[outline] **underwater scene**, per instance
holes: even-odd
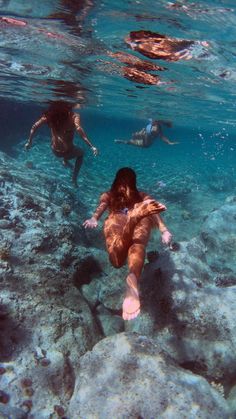
[[[0,152],[0,419],[236,419],[236,92],[235,48],[236,44],[236,3],[232,0],[118,0],[46,0],[42,1],[0,0],[0,111],[1,129]]]

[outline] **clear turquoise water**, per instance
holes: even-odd
[[[1,306],[9,303],[10,322],[7,313],[1,357],[6,347],[11,355],[11,339],[15,350],[18,342],[12,332],[21,334],[30,325],[28,340],[19,339],[19,347],[25,344],[26,351],[13,361],[18,378],[12,378],[10,368],[10,403],[22,406],[11,394],[20,382],[20,378],[32,374],[41,383],[34,351],[30,352],[38,340],[43,349],[53,342],[51,350],[65,353],[64,342],[56,345],[65,324],[74,331],[74,322],[83,322],[83,314],[80,321],[80,307],[75,308],[81,301],[72,286],[72,270],[91,250],[83,247],[89,242],[96,257],[104,256],[100,249],[105,250],[100,224],[97,230],[87,232],[86,241],[81,228],[74,244],[70,246],[75,234],[63,233],[64,226],[78,224],[84,216],[88,218],[94,210],[100,193],[109,188],[116,172],[122,166],[132,166],[137,172],[139,189],[149,192],[153,197],[166,204],[167,210],[163,217],[176,242],[190,239],[201,233],[203,222],[210,212],[224,204],[227,197],[236,196],[236,146],[235,83],[236,7],[235,0],[219,0],[181,1],[187,9],[169,9],[167,0],[83,0],[46,0],[42,1],[0,0],[0,119],[1,123],[0,150],[13,157],[13,184],[19,168],[27,187],[26,206],[35,182],[42,173],[43,182],[35,190],[35,197],[42,184],[47,184],[53,204],[59,202],[63,213],[63,204],[74,205],[75,212],[69,217],[58,214],[58,231],[54,237],[45,221],[50,210],[38,221],[37,210],[32,216],[32,231],[28,228],[23,239],[27,249],[21,249],[21,232],[25,227],[18,215],[13,214],[16,221],[16,237],[7,229],[5,237],[14,237],[13,256],[14,271],[10,267],[2,284]],[[186,362],[184,367],[205,376],[205,360],[209,340],[209,377],[215,364],[214,384],[218,384],[218,377],[229,387],[235,385],[234,362],[230,371],[226,371],[233,357],[234,332],[233,315],[233,289],[225,294],[210,281],[207,274],[198,280],[200,272],[206,269],[195,265],[197,258],[193,245],[193,262],[188,270],[196,270],[196,278],[175,268],[180,280],[172,287],[172,277],[155,277],[157,284],[147,296],[153,306],[154,333],[159,333],[165,347],[169,339]],[[110,58],[108,53],[122,51],[146,59],[139,54],[130,50],[123,40],[131,31],[140,29],[153,31],[178,38],[209,42],[206,55],[196,50],[196,55],[189,61],[170,62],[149,60],[166,67],[166,71],[158,73],[163,83],[157,86],[150,86],[128,80],[120,75],[121,64]],[[95,158],[76,134],[75,143],[84,148],[85,156],[78,182],[78,190],[73,187],[70,168],[65,168],[51,151],[49,130],[45,127],[38,131],[31,151],[25,152],[24,146],[32,124],[52,100],[68,100],[80,105],[82,126],[100,153]],[[147,124],[148,118],[171,120],[174,127],[165,129],[165,134],[179,145],[170,146],[158,140],[148,150],[113,143],[116,138],[129,139],[133,133]],[[217,275],[222,272],[222,280],[235,280],[222,255],[217,253],[215,259],[208,255],[208,262]],[[46,370],[54,392],[61,377],[65,378],[64,388],[67,394],[67,376],[59,373],[58,357],[50,372]],[[104,295],[114,292],[112,281],[123,279],[124,271],[114,271],[114,276],[108,275]],[[76,361],[88,345],[75,336],[72,353],[76,353]],[[147,250],[163,250],[159,235],[154,233]],[[144,306],[144,317],[138,330],[148,334],[145,325],[151,317]],[[41,234],[37,233],[37,221],[42,232],[46,231],[41,243],[49,242],[48,247],[37,248]],[[17,19],[26,25],[21,26],[4,23],[3,17]],[[10,198],[5,201],[5,209],[8,214],[7,202],[14,202],[12,189],[5,186]],[[19,213],[24,210],[20,180],[16,189],[22,202]],[[174,262],[167,254],[163,259],[172,271]],[[232,255],[235,240],[233,235],[229,239],[229,250]],[[85,342],[90,339],[90,326],[85,325]],[[58,329],[50,326],[54,318],[61,322]],[[25,217],[27,227],[31,222],[30,207]],[[93,306],[93,314],[97,325],[99,311]],[[159,281],[163,281],[159,295],[155,296]],[[58,384],[58,403],[62,403],[60,389]],[[65,334],[65,345],[70,345],[70,339]],[[79,251],[74,258],[74,248],[78,244]],[[183,266],[181,251],[180,260],[175,266]],[[39,404],[33,404],[38,418],[37,406],[41,406],[41,399]],[[37,403],[38,394],[36,390],[33,403]],[[98,299],[100,308],[103,308],[103,299]],[[185,307],[181,302],[186,291]],[[58,316],[65,308],[65,317]],[[51,245],[51,234],[56,251]],[[30,366],[25,371],[21,364]],[[1,323],[5,322],[3,309]],[[127,331],[136,330],[127,325]],[[210,303],[214,306],[211,315]],[[172,309],[172,289],[174,295]],[[219,308],[219,318],[215,313]]]
[[[225,0],[194,2],[186,1],[187,11],[170,9],[167,1],[121,1],[79,2],[80,6],[76,7],[77,2],[56,1],[30,2],[3,0],[0,4],[0,16],[16,18],[26,23],[25,27],[0,22],[0,41],[1,125],[2,129],[1,150],[15,155],[20,160],[32,159],[38,171],[43,170],[38,153],[48,154],[50,176],[57,176],[61,174],[63,183],[70,185],[70,175],[51,154],[49,143],[49,132],[43,129],[40,134],[45,148],[31,151],[30,157],[22,151],[22,146],[34,121],[46,107],[48,100],[61,99],[71,100],[82,105],[81,112],[83,125],[90,138],[99,147],[100,155],[95,159],[87,151],[79,182],[78,199],[87,202],[89,212],[94,205],[100,192],[109,187],[116,170],[122,166],[131,166],[137,170],[140,189],[145,189],[168,206],[167,221],[178,240],[186,239],[198,233],[204,217],[214,208],[220,206],[229,195],[234,195],[236,186],[235,169],[236,158],[235,147],[235,85],[236,81],[235,62],[236,8],[234,2]],[[169,63],[161,60],[155,63],[166,66],[168,70],[159,74],[164,84],[158,86],[149,86],[132,82],[115,73],[110,74],[111,59],[107,55],[108,51],[130,53],[140,58],[146,58],[128,48],[123,39],[131,31],[140,29],[156,31],[173,37],[201,41],[208,41],[210,45],[206,55],[196,55],[192,60]],[[114,144],[114,138],[129,138],[133,132],[143,127],[149,117],[171,120],[174,127],[165,131],[166,135],[181,144],[171,147],[158,141],[150,149],[141,149]],[[164,187],[157,187],[160,180],[164,183]]]

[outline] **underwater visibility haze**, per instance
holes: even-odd
[[[143,1],[49,0],[42,1],[0,0],[0,108],[1,112],[0,197],[0,416],[6,418],[67,419],[108,418],[174,418],[236,418],[236,176],[236,118],[235,87],[236,3],[231,0],[147,0]],[[101,193],[110,189],[116,172],[122,167],[131,167],[136,171],[138,188],[167,206],[163,218],[176,243],[176,252],[161,243],[159,231],[154,231],[147,246],[147,257],[140,283],[141,313],[135,320],[123,321],[121,311],[127,266],[117,270],[109,263],[102,231],[103,219],[95,230],[84,229],[82,222],[92,216]],[[98,154],[92,152],[76,133],[74,143],[85,151],[77,187],[72,183],[72,167],[53,154],[50,144],[50,130],[46,125],[39,128],[29,150],[24,149],[31,127],[54,102],[68,102],[81,117],[81,125]],[[113,140],[130,140],[133,134],[148,126],[151,120],[169,121],[162,131],[173,144],[165,143],[159,136],[148,148],[128,145]]]

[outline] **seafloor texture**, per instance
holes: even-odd
[[[48,152],[48,143],[39,143],[31,154],[21,153],[16,160],[0,153],[0,233],[1,237],[0,252],[1,298],[0,307],[0,413],[3,418],[19,419],[24,418],[51,419],[62,417],[71,419],[118,418],[228,418],[236,416],[236,307],[236,270],[235,266],[236,246],[236,196],[231,195],[206,217],[197,235],[188,241],[181,241],[179,250],[175,252],[159,247],[159,253],[149,253],[149,261],[145,266],[141,282],[142,313],[136,320],[124,323],[120,316],[126,268],[116,270],[110,266],[104,247],[101,229],[94,231],[84,231],[82,221],[88,217],[97,199],[96,173],[93,182],[88,182],[85,164],[78,194],[70,183],[70,172]],[[153,238],[148,250],[155,250]],[[104,175],[104,189],[108,186]]]

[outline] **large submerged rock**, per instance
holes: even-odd
[[[201,236],[203,242],[207,248],[206,257],[207,262],[214,271],[228,276],[233,275],[236,277],[236,197],[232,197],[221,207],[211,212],[202,227]],[[235,283],[236,286],[236,279]]]
[[[69,419],[85,419],[92,418],[107,419],[113,417],[117,419],[156,418],[164,419],[171,418],[179,419],[188,418],[208,419],[217,418],[228,419],[229,415],[227,404],[217,391],[211,387],[205,379],[179,368],[161,347],[146,337],[132,334],[119,334],[103,340],[96,345],[91,352],[86,353],[80,360],[80,368],[77,375],[75,389],[69,405]]]

